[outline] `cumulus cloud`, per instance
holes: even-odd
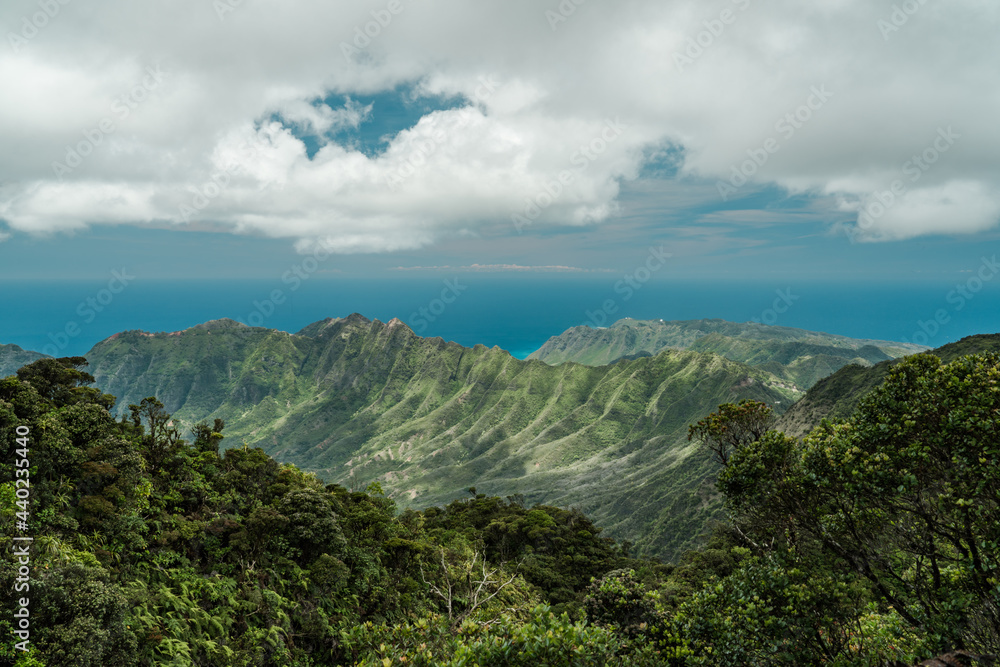
[[[853,230],[861,240],[893,240],[934,233],[974,233],[994,226],[1000,213],[999,135],[994,130],[1000,99],[988,86],[1000,67],[1000,51],[994,38],[1000,6],[986,0],[893,4],[845,0],[815,6],[784,0],[708,0],[588,2],[402,0],[393,14],[385,2],[329,3],[314,0],[142,3],[108,0],[95,9],[71,2],[36,27],[37,3],[15,0],[0,7],[8,43],[0,51],[0,141],[0,216],[10,231],[48,233],[95,224],[211,224],[232,230],[294,239],[300,249],[316,243],[339,252],[389,251],[417,247],[509,220],[511,234],[528,233],[548,225],[596,225],[617,214],[621,180],[637,178],[645,158],[667,145],[681,149],[680,175],[716,185],[713,201],[770,183],[832,201],[859,216]],[[381,110],[352,100],[403,87],[417,95],[461,97],[466,103],[429,112],[370,155],[336,139],[337,132],[370,124]],[[959,136],[914,178],[905,165],[926,153],[946,126]],[[901,178],[905,186],[881,215],[864,217],[866,207]],[[303,136],[311,136],[319,148],[310,152]],[[331,95],[348,101],[331,107]]]
[[[358,128],[362,122],[370,116],[373,105],[363,106],[349,99],[343,107],[335,109],[322,102],[312,102],[300,99],[283,100],[274,110],[286,121],[290,122],[298,128],[315,135],[323,135],[348,128]]]

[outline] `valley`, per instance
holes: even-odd
[[[398,319],[385,323],[355,314],[316,322],[293,334],[220,319],[170,334],[126,330],[99,343],[86,355],[98,387],[118,397],[117,414],[148,396],[157,396],[185,432],[198,422],[219,418],[227,422],[225,447],[255,447],[331,482],[362,490],[375,481],[403,508],[440,505],[462,497],[471,486],[492,495],[522,497],[528,502],[580,508],[617,539],[630,539],[641,553],[671,559],[697,543],[705,524],[721,515],[713,462],[687,439],[687,427],[723,403],[751,399],[768,403],[780,415],[801,397],[819,376],[840,369],[849,374],[919,348],[902,344],[862,340],[785,328],[711,320],[672,322],[621,320],[606,330],[577,327],[551,339],[527,360],[516,359],[500,348],[465,347],[436,338],[420,338]],[[6,355],[9,367],[32,355],[16,349]]]

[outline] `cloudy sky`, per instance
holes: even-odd
[[[606,272],[629,270],[662,244],[689,275],[745,277],[776,273],[890,280],[969,271],[1000,238],[1000,84],[1000,4],[992,0],[826,0],[817,4],[777,0],[383,0],[349,3],[296,0],[181,0],[161,1],[7,0],[0,6],[0,147],[0,278],[101,276],[127,258],[157,276],[247,277],[278,271],[296,256],[332,253],[325,270],[354,274],[445,270],[475,266],[477,271]]]

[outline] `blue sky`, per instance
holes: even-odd
[[[473,264],[499,266],[491,273],[504,274],[499,265],[529,267],[563,266],[585,269],[577,274],[538,270],[537,279],[548,273],[585,276],[626,273],[644,260],[650,246],[661,246],[673,255],[669,273],[657,274],[656,279],[683,277],[716,280],[822,279],[832,282],[927,283],[954,280],[978,266],[983,256],[999,246],[1000,233],[992,231],[970,236],[933,235],[889,243],[851,243],[846,234],[833,231],[845,217],[843,213],[816,211],[814,198],[765,191],[734,203],[766,220],[733,225],[724,216],[734,209],[722,203],[698,203],[683,210],[661,202],[657,193],[662,188],[675,188],[676,182],[644,177],[622,187],[620,217],[597,227],[530,230],[518,236],[501,223],[476,237],[446,240],[424,248],[398,252],[332,255],[316,270],[319,277],[412,277],[413,271],[400,272],[399,268],[428,267],[417,272],[423,275],[445,275]],[[219,231],[178,230],[160,227],[95,225],[80,231],[44,236],[17,234],[0,246],[0,280],[99,280],[113,268],[130,267],[149,279],[194,278],[218,279],[279,277],[305,257],[288,240]]]
[[[149,8],[114,0],[93,9],[70,3],[33,33],[24,27],[38,6],[15,0],[0,8],[8,43],[0,51],[0,71],[6,90],[0,110],[0,281],[99,281],[117,267],[132,268],[146,279],[275,280],[322,248],[317,277],[410,281],[462,273],[552,281],[621,278],[640,268],[653,247],[672,256],[653,281],[759,282],[947,286],[975,271],[999,247],[1000,198],[995,122],[1000,101],[990,87],[1000,61],[994,34],[1000,7],[976,0],[920,5],[901,25],[886,28],[894,3],[846,0],[816,9],[785,0],[586,3],[569,12],[558,2],[408,3],[384,25],[372,22],[385,3],[369,2],[346,8],[310,1],[242,3],[224,10],[191,0]]]

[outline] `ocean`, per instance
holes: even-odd
[[[353,312],[385,321],[397,316],[422,336],[438,336],[469,346],[479,343],[502,347],[521,359],[566,329],[580,324],[605,325],[623,317],[670,320],[716,318],[739,322],[751,320],[855,337],[914,342],[936,347],[974,333],[1000,333],[1000,285],[974,279],[900,284],[745,281],[737,284],[696,281],[654,281],[629,287],[612,275],[518,274],[482,274],[445,276],[405,275],[382,279],[310,278],[295,282],[206,280],[99,282],[0,282],[0,342],[60,356],[83,355],[97,342],[121,330],[178,331],[209,320],[227,318],[291,332],[323,318],[345,316]]]

